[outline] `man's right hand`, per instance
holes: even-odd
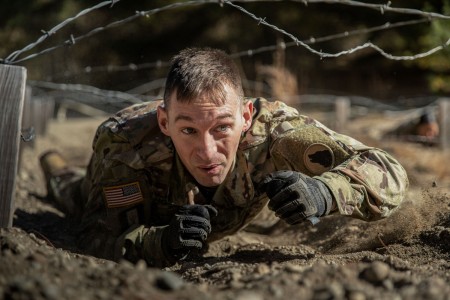
[[[192,250],[198,250],[202,249],[209,233],[211,232],[210,218],[217,216],[217,211],[212,205],[199,205],[198,204],[181,206],[172,219],[169,225],[165,229],[162,237],[163,249],[167,255],[176,260],[178,260],[186,256]]]

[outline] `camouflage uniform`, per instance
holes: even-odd
[[[335,133],[318,122],[308,117],[300,115],[297,110],[279,102],[270,102],[262,98],[250,99],[255,104],[252,127],[242,136],[234,166],[224,182],[212,193],[196,186],[196,182],[183,166],[170,139],[159,130],[155,109],[162,101],[139,104],[122,110],[99,126],[93,144],[94,152],[81,185],[82,211],[80,246],[94,255],[116,260],[124,257],[132,261],[144,259],[152,266],[164,266],[171,263],[160,249],[162,228],[167,225],[177,206],[189,203],[192,198],[196,204],[211,203],[219,212],[218,217],[211,219],[212,231],[208,238],[210,242],[234,233],[245,226],[261,211],[268,201],[266,195],[259,195],[255,187],[263,176],[276,170],[296,170],[320,180],[328,186],[336,201],[339,213],[366,220],[376,220],[388,216],[400,203],[404,197],[408,184],[407,176],[402,166],[392,157],[382,150],[366,146],[350,137]]]

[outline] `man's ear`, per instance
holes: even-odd
[[[165,108],[161,106],[158,106],[157,109],[157,114],[158,124],[160,128],[160,129],[165,135],[170,136],[168,128],[168,116],[167,112]]]
[[[243,131],[247,131],[251,126],[252,122],[253,110],[253,102],[250,100],[248,100],[245,104],[244,102],[243,113],[244,122]]]

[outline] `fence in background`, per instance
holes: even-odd
[[[136,95],[114,91],[103,90],[87,86],[50,83],[31,81],[27,89],[27,96],[25,102],[22,132],[29,132],[33,127],[37,137],[42,136],[47,128],[47,122],[53,118],[61,121],[73,117],[104,118],[127,106],[137,103],[159,99],[162,88],[157,86],[146,89],[140,88],[139,91],[148,95]],[[430,139],[412,135],[406,138],[410,141],[425,141],[430,144],[436,144],[442,149],[450,149],[450,99],[432,97],[415,100],[411,99],[408,106],[395,106],[368,98],[353,96],[341,96],[318,94],[316,95],[299,95],[277,100],[285,100],[288,104],[297,108],[302,111],[316,111],[323,112],[325,116],[322,121],[327,126],[338,132],[345,133],[349,120],[366,115],[369,112],[385,113],[390,119],[397,117],[410,120],[418,119],[426,111],[434,111],[440,128],[440,137]],[[258,94],[251,90],[247,84],[246,94],[262,96],[270,99],[270,91],[258,89]],[[32,142],[22,143],[24,147],[32,145]],[[252,86],[261,86],[253,81]]]

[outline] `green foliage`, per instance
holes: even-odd
[[[450,50],[448,46],[434,55],[433,55],[417,61],[417,64],[428,73],[427,78],[429,85],[431,91],[438,94],[450,93]],[[418,41],[421,46],[425,49],[443,45],[449,41],[450,41],[450,20],[440,20],[432,23],[429,27],[429,31],[424,35],[420,37]],[[425,8],[428,11],[441,11],[443,14],[450,15],[450,0],[444,0],[439,2],[439,5],[426,3]]]

